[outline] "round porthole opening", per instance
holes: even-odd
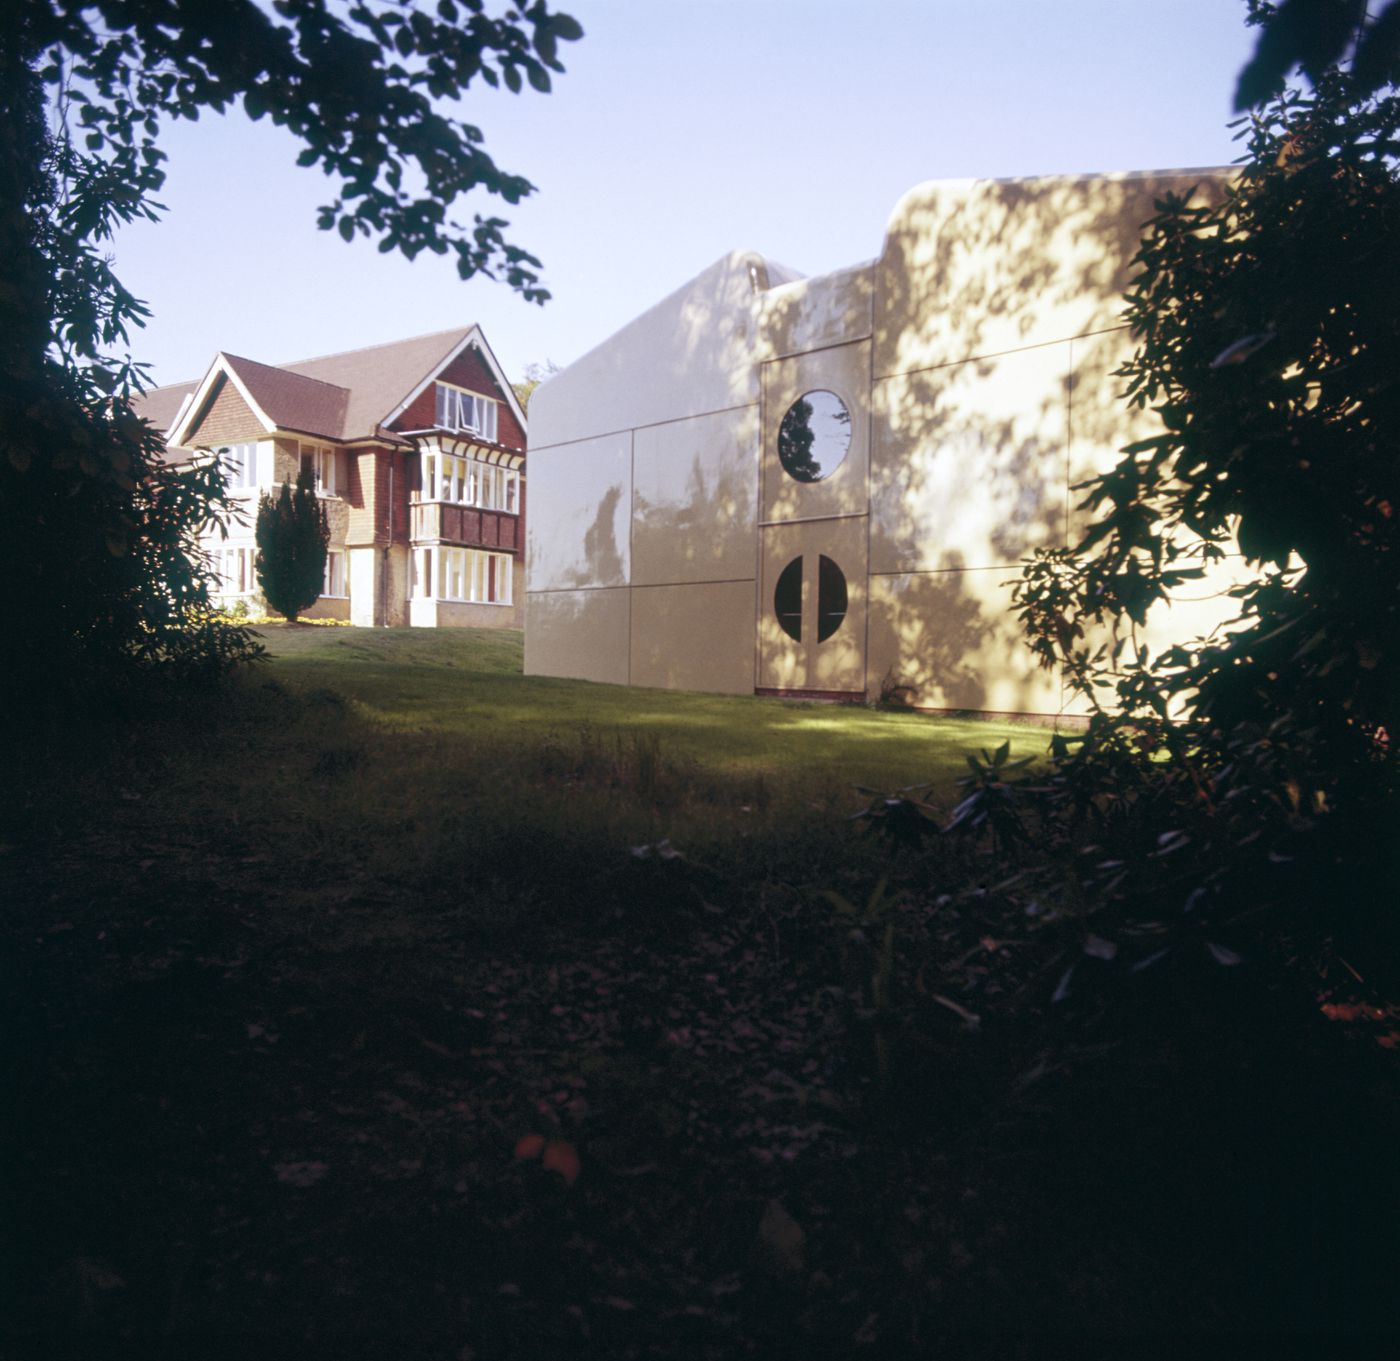
[[[848,607],[848,591],[846,578],[838,565],[825,555],[820,555],[818,564],[817,581],[817,643],[824,642],[836,633],[845,619]],[[802,642],[802,595],[804,558],[799,556],[789,562],[780,573],[775,586],[773,602],[777,622],[784,632],[796,642]]]
[[[822,481],[836,471],[848,454],[851,437],[851,415],[842,399],[831,390],[817,389],[805,393],[790,406],[783,418],[778,433],[778,453],[781,466],[795,480],[806,483]]]
[[[779,625],[788,636],[800,643],[802,635],[802,574],[803,558],[799,556],[791,561],[779,575],[774,594],[774,608]]]

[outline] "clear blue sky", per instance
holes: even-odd
[[[585,26],[585,39],[562,50],[567,69],[549,96],[480,90],[464,106],[499,165],[531,178],[539,193],[514,209],[485,196],[458,205],[458,214],[497,213],[513,222],[508,236],[541,257],[554,299],[541,308],[484,279],[463,284],[445,261],[427,255],[412,264],[315,229],[315,208],[331,198],[323,175],[293,165],[298,147],[289,135],[236,113],[169,127],[165,219],[125,230],[114,245],[118,275],[155,313],[132,347],[161,384],[200,376],[218,348],[274,364],[478,321],[512,379],[533,360],[567,364],[731,249],[749,247],[807,274],[819,274],[876,256],[891,209],[905,191],[924,180],[1219,165],[1239,153],[1227,127],[1234,78],[1253,45],[1240,0],[557,0]]]

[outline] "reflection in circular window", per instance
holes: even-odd
[[[832,559],[822,554],[819,558],[817,586],[817,642],[824,642],[838,631],[847,613],[848,601],[847,583],[842,571]],[[779,576],[774,590],[774,609],[779,625],[788,636],[800,643],[802,636],[802,606],[803,558],[799,556],[788,563]]]
[[[814,390],[804,394],[789,408],[782,421],[778,435],[778,453],[781,464],[789,475],[800,482],[815,482],[830,476],[846,458],[851,438],[851,415],[840,397],[828,390]]]
[[[777,581],[774,597],[774,608],[780,627],[795,641],[801,641],[802,631],[801,605],[802,597],[802,574],[803,558],[799,556],[791,561],[783,570]]]
[[[846,615],[848,601],[846,580],[841,570],[834,561],[824,555],[819,558],[818,589],[818,642],[826,641],[838,630]]]

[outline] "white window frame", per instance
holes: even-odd
[[[439,381],[436,385],[435,407],[437,428],[449,431],[473,433],[492,443],[497,441],[499,403],[494,399]]]
[[[338,460],[336,450],[329,446],[302,442],[298,446],[298,469],[305,465],[306,461],[310,459],[317,493],[326,496],[335,496],[339,494],[337,471]]]
[[[258,441],[241,441],[215,446],[212,450],[224,475],[226,488],[231,492],[248,492],[258,488]]]
[[[424,450],[421,456],[422,500],[446,502],[518,515],[520,499],[520,470],[435,450]]]
[[[211,593],[222,598],[252,596],[257,590],[255,563],[256,551],[254,547],[225,546],[210,550],[209,557],[214,579]]]
[[[412,583],[411,590],[413,598],[434,600],[446,603],[462,603],[513,606],[513,558],[510,554],[478,549],[445,545],[433,545],[413,549],[411,556]],[[491,564],[495,563],[493,588]]]
[[[343,599],[348,597],[346,566],[346,553],[342,550],[331,549],[327,552],[322,594],[323,598]]]

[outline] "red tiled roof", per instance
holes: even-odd
[[[333,438],[342,438],[351,394],[345,387],[224,352],[223,357],[230,371],[243,386],[257,408],[278,428]]]
[[[464,327],[366,348],[273,366],[223,352],[221,359],[260,410],[276,427],[335,440],[351,440],[376,436],[379,426],[462,345],[474,328]],[[183,401],[200,387],[199,381],[150,390],[132,405],[163,432],[169,430],[181,413]]]
[[[354,439],[373,435],[378,427],[406,398],[460,346],[473,328],[464,327],[400,341],[279,366],[286,371],[345,388],[350,394],[342,432],[338,438]]]

